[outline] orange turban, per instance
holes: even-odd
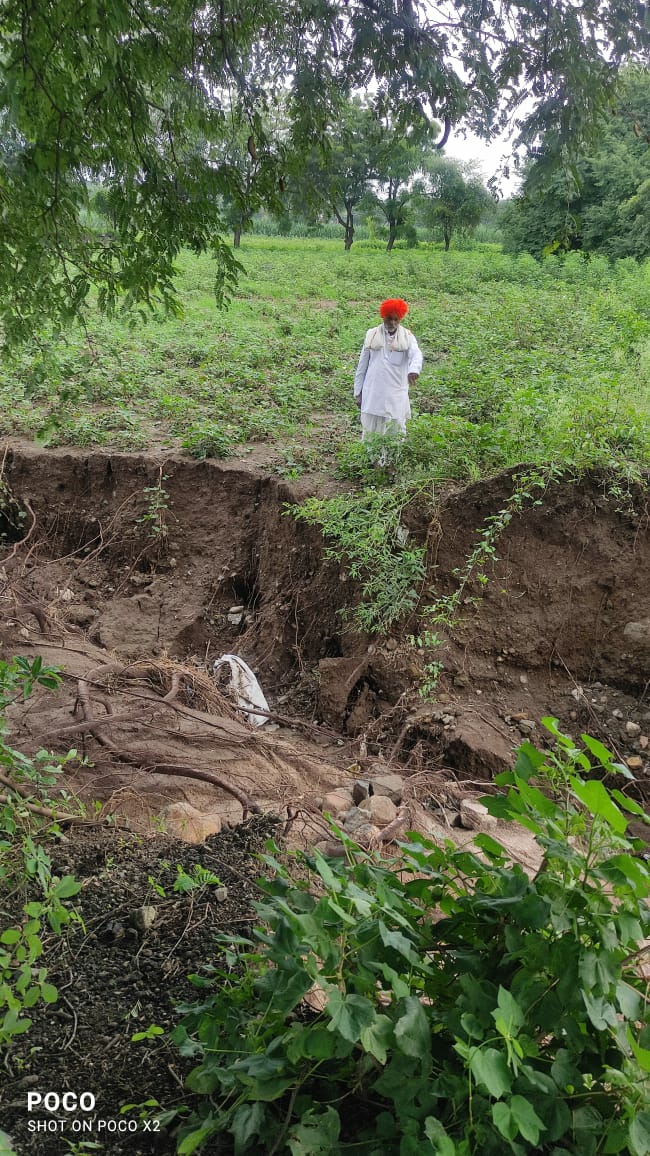
[[[401,321],[408,311],[408,304],[403,300],[398,298],[392,299],[383,300],[379,308],[380,316],[384,319],[388,316],[393,314],[398,316]]]

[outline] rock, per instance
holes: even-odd
[[[228,888],[223,885],[216,887],[211,891],[211,895],[213,899],[217,902],[225,902],[228,897]]]
[[[376,794],[368,798],[360,804],[358,809],[360,813],[364,815],[376,826],[382,829],[394,821],[397,816],[397,808],[394,802],[390,798],[385,795],[380,795]]]
[[[628,641],[634,645],[642,647],[650,647],[650,618],[646,618],[638,621],[628,623],[624,626],[623,635]]]
[[[209,836],[220,833],[222,826],[221,815],[214,813],[204,814],[186,802],[179,802],[170,805],[163,810],[162,815],[167,833],[193,844],[203,843]]]
[[[82,628],[91,624],[98,615],[98,611],[94,609],[86,604],[76,604],[70,606],[66,612],[66,621]]]
[[[346,831],[351,834],[356,832],[359,827],[368,826],[368,818],[355,806],[340,816],[341,822]]]
[[[624,717],[623,712],[619,709],[614,709],[612,712],[613,717],[617,719],[621,719]]]
[[[639,739],[639,745],[644,751],[648,746],[650,739],[645,735],[641,735]]]
[[[443,746],[445,763],[462,771],[464,778],[492,778],[494,774],[504,771],[512,765],[512,746],[503,734],[502,729],[481,719],[472,712],[468,712],[457,719],[455,730],[443,730]]]
[[[329,813],[334,817],[338,817],[349,811],[353,804],[353,794],[346,789],[339,789],[330,792],[322,798],[321,811]]]
[[[352,802],[357,805],[369,797],[371,791],[370,780],[358,779],[354,783],[352,789]]]
[[[394,804],[399,805],[401,803],[403,795],[403,780],[398,774],[386,772],[376,776],[372,779],[372,783],[374,795],[388,797]]]
[[[229,612],[226,617],[228,622],[232,625],[237,626],[241,624],[243,620],[244,616],[243,612],[231,613]]]
[[[470,799],[461,800],[460,807],[460,821],[462,826],[467,829],[478,830],[482,830],[496,827],[497,823],[497,819],[489,814],[486,807],[482,804]]]
[[[632,721],[628,721],[625,725],[625,731],[627,736],[631,738],[637,738],[641,733],[641,727],[639,724]]]
[[[536,727],[536,723],[531,720],[523,719],[518,722],[518,728],[523,735],[528,735],[535,731]]]
[[[625,759],[625,761],[627,766],[630,770],[635,771],[641,770],[643,767],[643,760],[638,756],[632,756]]]
[[[130,920],[133,926],[141,933],[147,932],[154,924],[156,917],[156,907],[146,905],[138,908],[131,912],[130,916]]]
[[[520,684],[525,685],[528,683],[528,677],[527,675],[523,673],[519,675],[519,680]]]

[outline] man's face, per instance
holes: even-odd
[[[390,313],[384,319],[384,323],[387,330],[391,334],[395,333],[400,323],[400,319],[398,315],[394,313]]]

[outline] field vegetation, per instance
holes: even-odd
[[[408,319],[425,353],[425,367],[412,396],[414,417],[400,455],[400,475],[424,474],[437,482],[468,479],[524,461],[582,469],[599,465],[627,475],[647,466],[650,452],[650,266],[627,260],[615,262],[573,254],[539,263],[527,255],[511,258],[491,244],[446,254],[436,244],[384,253],[379,243],[360,242],[347,254],[336,241],[249,237],[241,250],[242,273],[237,293],[228,311],[217,311],[213,295],[214,268],[209,258],[186,255],[179,264],[183,316],[95,317],[87,331],[69,332],[57,342],[37,342],[1,367],[1,433],[32,436],[45,445],[106,445],[125,450],[153,446],[222,458],[261,442],[276,450],[280,469],[293,476],[317,465],[376,484],[377,473],[360,447],[351,384],[365,329],[376,322],[378,302],[398,292],[410,302]]]

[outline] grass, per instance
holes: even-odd
[[[106,445],[128,450],[155,445],[200,456],[227,456],[263,442],[275,453],[276,469],[291,476],[319,467],[366,482],[372,470],[358,447],[358,415],[351,398],[352,379],[365,329],[377,320],[377,305],[384,296],[402,294],[412,305],[408,319],[425,353],[425,367],[413,395],[414,418],[402,454],[402,468],[440,480],[472,478],[521,461],[635,471],[650,465],[650,267],[627,261],[612,266],[597,258],[587,262],[578,254],[539,265],[531,257],[507,258],[494,245],[445,254],[435,246],[386,253],[370,245],[356,244],[348,255],[336,241],[253,237],[245,239],[240,258],[246,270],[229,311],[218,313],[212,298],[213,265],[209,258],[185,257],[179,264],[184,317],[91,318],[87,336],[77,330],[54,344],[36,345],[0,368],[0,433],[34,436],[44,444]]]

